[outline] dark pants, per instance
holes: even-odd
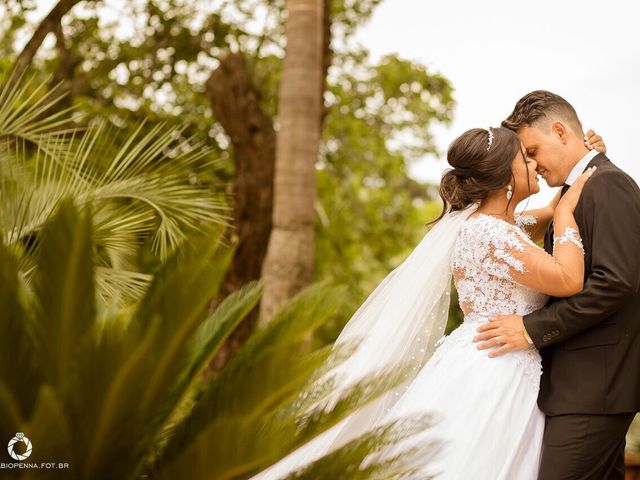
[[[625,471],[624,454],[626,434],[635,414],[616,414],[614,415],[563,415],[547,417],[543,441],[541,465],[538,480],[623,480]]]

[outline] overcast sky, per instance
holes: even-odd
[[[359,41],[369,48],[374,58],[393,52],[422,63],[430,69],[446,76],[454,86],[457,105],[451,127],[435,129],[437,143],[443,153],[454,138],[468,128],[496,126],[509,114],[520,97],[532,90],[545,89],[561,95],[575,107],[585,127],[594,129],[605,138],[610,159],[640,182],[640,156],[634,147],[634,140],[638,138],[640,103],[640,3],[633,1],[611,1],[581,0],[524,2],[509,0],[464,1],[386,0],[375,10],[372,20],[359,31]],[[438,182],[447,165],[445,160],[431,157],[418,161],[412,171],[414,176]],[[542,192],[530,205],[545,204],[553,193],[545,186]]]

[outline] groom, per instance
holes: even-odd
[[[568,298],[550,298],[546,306],[523,317],[513,315],[496,317],[479,329],[479,348],[495,348],[497,335],[502,345],[490,354],[494,357],[514,350],[535,347],[541,352],[543,369],[538,403],[541,410],[547,415],[539,480],[572,479],[615,480],[624,478],[624,458],[625,436],[635,413],[640,411],[640,190],[632,178],[612,163],[604,154],[589,150],[584,146],[582,128],[574,108],[560,96],[544,91],[533,91],[518,101],[514,110],[501,125],[517,132],[529,156],[537,161],[537,170],[550,186],[563,186],[562,194],[586,168],[596,165],[597,169],[585,186],[574,214],[585,248],[585,282],[582,292]],[[553,227],[552,222],[546,233],[544,245],[547,252],[552,253]]]

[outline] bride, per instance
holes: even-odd
[[[466,479],[489,480],[505,479],[532,480],[537,478],[545,416],[536,406],[542,365],[536,349],[513,352],[491,359],[472,342],[478,326],[493,315],[512,314],[525,315],[543,306],[548,296],[570,296],[582,290],[584,267],[582,242],[573,214],[583,187],[594,170],[587,170],[562,196],[558,194],[549,207],[515,215],[515,205],[539,191],[535,161],[527,157],[516,133],[504,128],[471,129],[452,142],[446,158],[453,168],[444,173],[439,190],[445,206],[435,224],[405,261],[384,279],[350,319],[335,344],[360,339],[357,350],[334,372],[338,380],[335,396],[370,373],[400,362],[414,365],[404,383],[253,478],[275,480],[307,464],[377,425],[415,413],[430,412],[439,420],[432,427],[394,447],[390,455],[410,446],[442,444],[434,462],[425,456],[418,473],[442,480]],[[448,315],[450,279],[453,275],[465,321],[449,335],[442,338]],[[555,238],[553,256],[536,245],[552,218]],[[595,133],[587,142],[600,142]],[[500,337],[495,337],[495,345],[500,346]]]

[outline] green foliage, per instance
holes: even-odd
[[[160,269],[142,300],[133,308],[96,308],[91,208],[77,208],[71,200],[63,200],[43,228],[34,281],[38,288],[27,290],[8,248],[0,243],[0,355],[0,429],[5,432],[24,432],[36,446],[29,462],[68,461],[73,478],[108,479],[147,478],[246,478],[273,463],[400,382],[404,371],[396,369],[368,378],[345,393],[331,409],[315,406],[331,392],[332,379],[319,378],[318,373],[337,366],[347,351],[327,348],[303,354],[304,339],[338,309],[341,290],[317,284],[301,293],[279,312],[275,320],[251,339],[228,366],[214,379],[203,374],[208,364],[233,329],[260,299],[261,285],[255,282],[228,296],[212,315],[203,315],[208,300],[216,295],[235,248],[220,243],[222,227],[217,227],[180,247]],[[423,430],[419,421],[410,429],[387,429],[369,433],[357,441],[349,460],[355,467],[365,455]],[[374,461],[371,472],[399,471],[403,457],[392,464]],[[22,478],[55,478],[57,471],[23,471]],[[333,471],[335,464],[314,465],[316,472]],[[344,451],[336,454],[345,463]]]
[[[449,310],[449,315],[448,322],[445,329],[445,334],[449,334],[462,323],[464,319],[464,315],[459,305],[459,297],[452,280],[450,303]]]
[[[365,479],[369,480],[416,479],[424,480],[428,479],[416,468],[411,466],[410,458],[415,458],[419,466],[425,465],[440,452],[440,445],[433,441],[426,441],[410,450],[396,455],[376,457],[384,449],[422,432],[430,426],[431,422],[428,416],[420,418],[413,419],[409,422],[400,420],[389,422],[350,442],[289,477],[292,480],[314,480],[320,478],[330,478],[336,480],[352,480]],[[378,460],[359,467],[363,461],[372,455]]]
[[[27,26],[27,14],[36,9],[36,0],[3,0],[0,4],[0,32],[2,32],[2,41],[0,41],[0,65],[6,68],[10,68],[11,62],[11,58],[14,54],[14,50],[13,46],[22,30]]]
[[[434,123],[448,123],[454,106],[451,85],[442,75],[392,54],[373,64],[366,51],[352,42],[353,34],[370,16],[381,0],[330,0],[333,52],[325,96],[327,110],[320,160],[317,165],[318,180],[316,278],[349,285],[349,296],[342,320],[322,331],[322,343],[333,339],[343,322],[367,293],[408,253],[425,231],[420,227],[434,216],[433,187],[413,180],[408,173],[411,162],[436,151],[430,133]],[[195,137],[211,149],[211,157],[221,160],[216,175],[201,167],[198,176],[203,185],[215,184],[216,178],[230,179],[234,168],[229,138],[212,114],[204,84],[221,59],[230,52],[240,52],[244,55],[263,110],[276,121],[281,64],[285,43],[282,18],[285,14],[286,1],[245,0],[212,2],[204,0],[177,1],[172,0],[133,2],[110,0],[106,11],[103,2],[88,2],[65,17],[63,29],[69,56],[80,61],[71,73],[73,102],[81,112],[115,126],[111,134],[122,142],[142,120],[174,122],[179,117],[185,137]],[[52,51],[40,56],[43,72],[57,72],[61,66],[59,55]],[[17,24],[4,35],[9,41],[15,28],[24,34],[26,28]],[[19,17],[18,2],[14,1],[12,11]]]
[[[61,99],[58,90],[47,91],[46,86],[31,80],[11,86],[9,81],[0,93],[0,228],[4,232],[6,245],[11,249],[27,282],[31,283],[39,250],[41,229],[62,198],[69,197],[79,206],[92,206],[94,221],[92,226],[97,266],[96,282],[100,297],[105,301],[122,301],[127,303],[140,297],[149,281],[151,270],[139,257],[146,243],[159,262],[165,261],[173,249],[182,243],[186,235],[213,223],[225,224],[228,218],[225,196],[197,183],[201,168],[217,168],[207,149],[195,139],[182,138],[182,129],[161,124],[141,124],[130,131],[121,144],[114,143],[113,130],[102,123],[83,129],[72,123],[67,111],[55,109]]]
[[[416,159],[436,151],[429,131],[434,122],[449,122],[453,103],[451,86],[441,75],[429,73],[423,66],[391,56],[382,58],[378,65],[367,66],[365,52],[339,58],[342,67],[329,84],[328,102],[330,107],[325,126],[323,156],[318,172],[319,201],[317,207],[319,219],[317,230],[316,277],[349,285],[352,295],[342,321],[323,331],[323,341],[330,341],[337,335],[343,323],[384,276],[402,261],[427,231],[423,225],[437,216],[441,207],[433,199],[433,187],[416,181],[409,176],[410,159]]]

